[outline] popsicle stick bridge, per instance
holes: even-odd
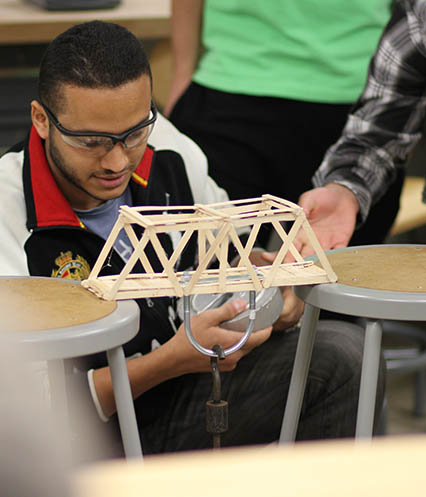
[[[119,216],[88,278],[81,284],[102,298],[108,300],[132,299],[146,297],[174,296],[181,297],[199,293],[220,293],[242,291],[257,291],[274,286],[302,285],[318,283],[333,282],[337,279],[301,207],[293,203],[265,193],[262,197],[204,205],[156,207],[120,207]],[[271,223],[282,242],[275,261],[270,265],[254,267],[248,257],[261,227],[264,223]],[[119,275],[98,276],[105,264],[116,239],[123,228],[135,249]],[[174,266],[194,232],[198,237],[198,267],[191,271],[175,273]],[[305,261],[294,245],[294,241],[300,230],[304,230],[322,266],[318,267],[310,261]],[[157,234],[179,232],[181,237],[170,258],[159,241]],[[145,251],[149,241],[154,249],[162,266],[162,272],[154,272]],[[233,245],[239,257],[239,263],[232,268],[228,261],[229,248]],[[250,231],[247,242],[243,245],[237,233],[242,227]],[[146,273],[131,273],[138,260]],[[139,240],[132,225],[138,225],[144,228]],[[282,262],[289,251],[295,262]],[[217,259],[219,263],[217,269],[209,269],[209,265]]]

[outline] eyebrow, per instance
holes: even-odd
[[[41,105],[48,115],[54,122],[57,127],[62,128],[64,132],[74,134],[74,136],[79,136],[80,133],[82,137],[83,136],[110,136],[118,136],[127,134],[130,131],[135,128],[139,128],[145,122],[149,122],[149,114],[152,110],[153,118],[156,114],[156,108],[155,103],[151,100],[150,110],[148,114],[145,118],[135,125],[128,128],[124,131],[120,133],[115,133],[102,131],[86,130],[81,129],[73,130],[69,129],[62,125],[62,124],[53,112],[44,104],[40,101]]]
[[[101,133],[113,135],[121,135],[126,133],[134,128],[136,128],[145,122],[149,120],[149,118],[151,111],[151,107],[148,113],[142,120],[135,124],[135,125],[131,126],[123,131],[114,133],[109,131],[96,131],[89,129],[85,131],[85,130],[81,129],[73,130],[68,130],[70,131],[78,133],[78,132],[85,133],[92,133],[95,135]],[[64,127],[61,122],[57,119],[57,122],[63,127]]]

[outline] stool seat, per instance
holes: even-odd
[[[0,277],[0,310],[2,317],[0,328],[0,342],[18,345],[28,359],[49,361],[49,376],[54,404],[58,405],[58,413],[66,418],[65,380],[64,375],[63,360],[105,351],[110,366],[118,417],[125,451],[127,457],[140,457],[142,453],[125,359],[122,345],[130,340],[139,332],[139,308],[135,301],[104,302],[85,289],[77,281],[35,277]]]
[[[294,287],[295,294],[305,302],[305,307],[283,424],[280,441],[285,442],[294,440],[296,433],[316,330],[320,309],[366,318],[366,329],[356,432],[356,437],[371,437],[372,432],[377,381],[380,358],[382,329],[380,320],[426,321],[426,246],[410,245],[378,245],[370,246],[350,247],[327,252],[328,259],[338,277],[337,283],[311,285]]]
[[[338,283],[313,285],[294,287],[295,294],[305,302],[321,309],[348,315],[355,315],[363,317],[399,320],[406,320],[419,321],[426,320],[426,305],[422,310],[421,306],[426,304],[426,293],[405,292],[369,289],[350,286]],[[425,274],[425,289],[426,287],[426,272]]]
[[[3,312],[3,317],[0,327],[0,332],[7,331],[30,331],[69,327],[93,321],[110,314],[115,310],[116,306],[115,302],[108,302],[94,298],[82,288],[79,282],[73,280],[42,277],[0,277],[0,305]]]
[[[37,277],[0,277],[0,307],[3,318],[0,324],[1,340],[17,343],[24,348],[27,356],[40,360],[63,359],[87,355],[107,350],[127,342],[135,336],[139,327],[139,317],[138,306],[134,301],[112,302],[103,301],[85,289],[76,281]]]
[[[335,284],[302,286],[295,288],[295,292],[302,300],[322,309],[352,315],[367,317],[401,320],[423,320],[426,316],[426,309],[420,305],[426,303],[426,246],[397,244],[399,245],[379,245],[359,247],[350,247],[327,252],[328,259],[339,279]]]

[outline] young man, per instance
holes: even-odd
[[[33,125],[27,141],[11,149],[0,161],[0,274],[49,276],[82,279],[87,277],[115,220],[119,205],[190,205],[196,202],[206,203],[225,199],[226,195],[207,175],[206,161],[198,147],[158,114],[152,102],[150,68],[143,48],[131,33],[117,25],[95,21],[73,27],[50,43],[41,64],[39,83],[39,100],[32,102]],[[211,436],[205,432],[204,406],[210,395],[211,380],[209,359],[198,352],[187,341],[181,324],[176,322],[172,298],[139,299],[141,311],[141,331],[125,348],[129,374],[144,451],[150,453],[211,447]],[[300,318],[302,306],[287,288],[284,307],[273,334],[270,329],[255,332],[242,349],[221,362],[223,398],[230,402],[229,430],[222,438],[222,445],[266,443],[278,440],[298,334],[294,324]],[[322,322],[315,349],[298,435],[300,439],[351,436],[354,432],[362,350],[361,328],[347,323]],[[85,390],[91,393],[87,405],[105,421],[114,417],[115,408],[110,378],[104,355],[89,358],[84,374]],[[193,333],[202,345],[210,347],[217,343],[226,347],[236,342],[240,334],[219,328],[219,324],[242,311],[243,301],[235,301],[192,318]],[[129,241],[123,236],[117,243],[103,274],[118,274],[129,254]],[[178,269],[190,268],[195,262],[195,251],[192,245],[182,256]],[[170,255],[173,249],[173,240],[165,234],[161,242]],[[383,384],[381,380],[378,402],[380,406],[383,398]],[[158,268],[156,257],[150,254],[151,264]]]

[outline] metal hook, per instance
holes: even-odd
[[[256,292],[252,289],[249,293],[249,307],[250,311],[248,320],[249,322],[245,333],[237,343],[228,349],[223,350],[223,355],[225,357],[239,350],[247,341],[253,330],[256,317]],[[212,357],[219,357],[217,351],[203,347],[202,345],[197,342],[192,333],[190,322],[191,313],[190,308],[190,296],[184,296],[183,300],[184,302],[184,326],[187,337],[189,341],[194,347],[197,350],[203,354]]]

